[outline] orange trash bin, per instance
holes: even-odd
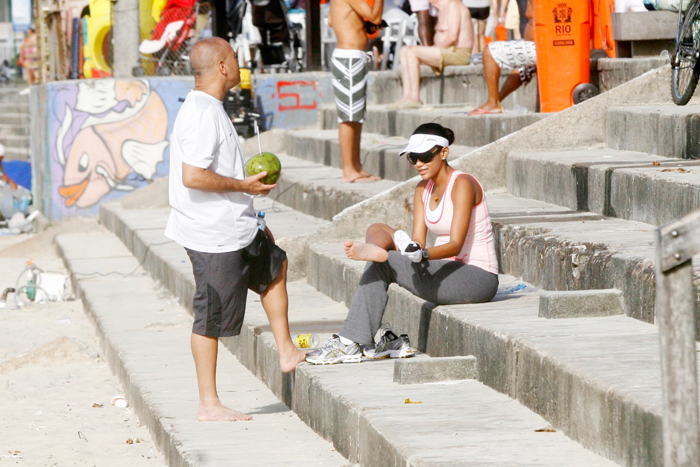
[[[535,16],[535,37],[537,52],[537,70],[540,100],[541,112],[558,112],[597,94],[597,88],[590,83],[590,46],[591,20],[589,0],[539,0],[534,2]]]
[[[592,18],[591,27],[592,29],[591,36],[593,40],[592,49],[597,50],[603,50],[609,58],[616,58],[616,48],[612,33],[612,14],[615,10],[615,0],[591,0],[591,14]]]

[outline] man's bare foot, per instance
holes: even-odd
[[[226,407],[219,403],[215,405],[204,405],[200,403],[198,414],[198,421],[247,421],[252,420],[252,416]]]
[[[347,257],[354,260],[365,261],[386,262],[389,257],[389,253],[382,248],[374,244],[351,241],[345,241],[345,252]]]
[[[283,373],[293,372],[297,365],[305,360],[306,352],[300,350],[293,346],[291,350],[284,355],[280,354],[280,368]]]
[[[352,174],[348,175],[344,175],[341,177],[341,181],[347,183],[355,183],[372,182],[376,181],[381,180],[381,177],[373,175],[363,170],[362,172],[356,172]]]
[[[409,109],[418,108],[423,105],[422,101],[410,99],[403,96],[402,98],[395,102],[387,106],[387,109],[391,110],[400,109]]]

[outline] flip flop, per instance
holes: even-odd
[[[469,116],[480,115],[498,114],[502,114],[503,113],[503,109],[502,107],[498,109],[488,110],[480,108],[475,109],[468,113]]]

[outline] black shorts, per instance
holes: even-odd
[[[253,242],[245,248],[233,252],[217,253],[202,253],[185,248],[192,263],[196,286],[193,303],[194,313],[193,333],[210,337],[225,337],[239,335],[244,319],[248,289],[259,294],[266,291],[269,284],[275,280],[281,271],[286,253],[267,238],[260,230]]]
[[[485,21],[488,19],[490,12],[490,7],[468,7],[472,18],[478,20]]]

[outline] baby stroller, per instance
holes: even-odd
[[[302,37],[303,25],[289,22],[287,6],[283,0],[252,0],[252,21],[254,26],[258,28],[262,41],[258,46],[259,56],[257,66],[292,72],[301,72],[304,58],[304,49]]]
[[[200,3],[196,0],[169,0],[161,15],[161,20],[156,26],[150,40],[143,40],[139,47],[140,62],[133,70],[133,76],[156,75],[162,76],[177,75],[191,75],[191,67],[188,53],[196,38],[194,33],[198,15],[208,13],[209,3]]]

